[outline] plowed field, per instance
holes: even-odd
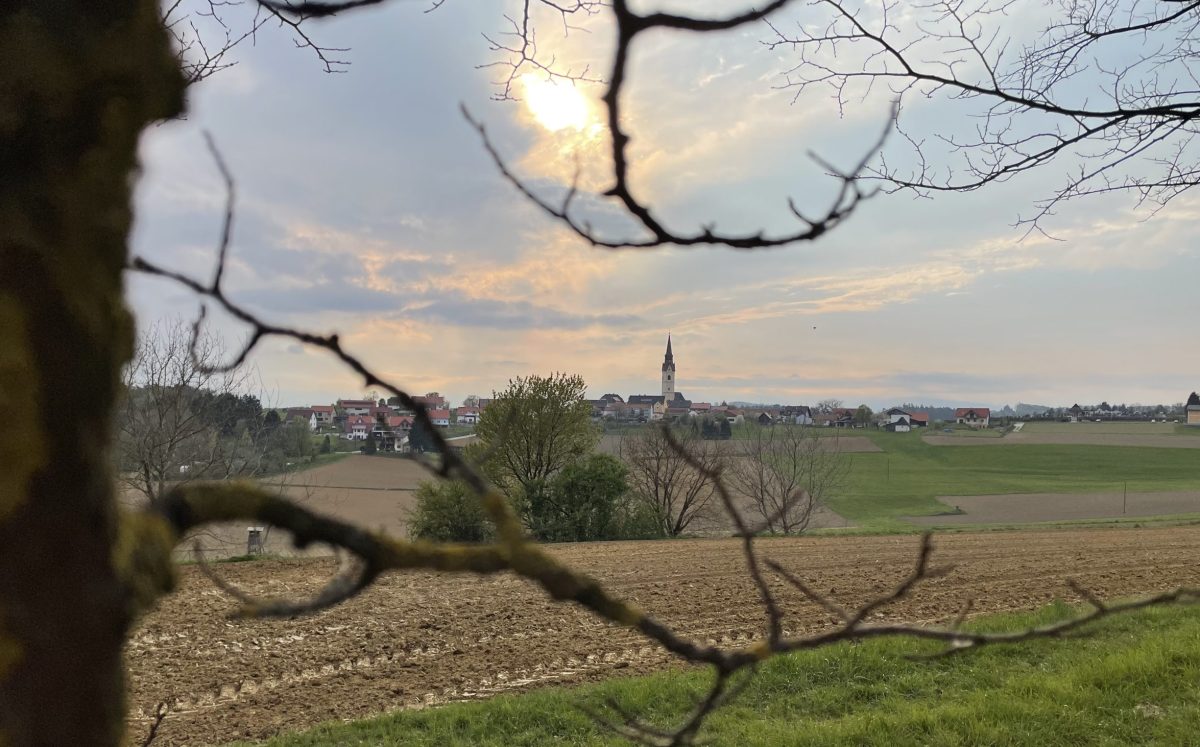
[[[175,710],[164,723],[156,745],[212,744],[239,738],[260,738],[333,719],[346,719],[517,690],[647,672],[674,665],[669,656],[634,635],[569,606],[551,604],[539,590],[510,575],[482,578],[419,573],[390,575],[356,600],[316,616],[290,621],[228,621],[224,616],[234,605],[193,567],[184,567],[181,588],[140,624],[127,647],[130,682],[130,744],[142,737],[155,703],[167,697]],[[1200,528],[967,534],[938,537],[935,562],[955,564],[954,570],[883,613],[887,618],[934,622],[953,617],[970,598],[977,613],[1035,607],[1064,594],[1064,580],[1074,577],[1104,596],[1128,595],[1196,583],[1200,564]],[[665,542],[601,543],[555,547],[554,552],[668,622],[696,637],[730,645],[746,644],[759,634],[762,617],[734,540],[690,540]],[[840,603],[851,606],[885,589],[909,571],[917,543],[914,537],[845,537],[763,540],[762,554],[788,565]],[[228,580],[258,594],[301,594],[315,588],[333,568],[332,559],[308,558],[215,566]],[[831,625],[828,615],[778,586],[791,635]]]

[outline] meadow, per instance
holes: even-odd
[[[956,513],[953,505],[938,500],[939,496],[1051,493],[1082,493],[1200,491],[1200,455],[1190,448],[1166,448],[1116,445],[999,443],[992,441],[976,445],[946,446],[927,443],[922,432],[898,433],[855,431],[866,434],[882,451],[847,454],[850,466],[845,485],[828,500],[831,508],[863,529],[902,528],[909,525],[900,517]]]

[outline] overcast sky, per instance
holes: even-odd
[[[429,14],[419,2],[398,2],[307,27],[352,63],[345,74],[329,75],[285,34],[272,30],[237,52],[237,65],[192,88],[187,120],[160,125],[145,138],[134,249],[171,267],[205,276],[211,271],[224,196],[201,132],[211,131],[237,179],[238,206],[228,283],[230,295],[271,320],[340,334],[348,348],[415,393],[438,390],[457,403],[468,394],[486,395],[516,375],[565,371],[582,374],[591,394],[657,393],[665,336],[672,333],[679,390],[695,401],[743,400],[805,404],[829,397],[876,407],[907,401],[967,405],[1178,402],[1200,385],[1196,324],[1200,202],[1184,196],[1149,221],[1126,197],[1080,202],[1061,210],[1049,225],[1056,240],[1024,234],[1012,224],[1061,183],[1065,164],[970,194],[918,199],[906,194],[879,196],[818,242],[753,253],[711,248],[611,252],[588,247],[531,205],[500,176],[458,109],[462,103],[487,124],[500,150],[540,189],[551,195],[581,159],[584,188],[604,187],[605,139],[597,86],[580,86],[581,97],[533,83],[516,88],[524,103],[489,101],[497,71],[476,66],[496,59],[481,36],[504,27],[497,5],[456,0]],[[862,155],[885,121],[889,102],[878,95],[843,111],[822,91],[800,97],[779,88],[790,54],[762,46],[770,29],[758,25],[706,38],[666,33],[639,40],[627,96],[635,191],[681,232],[715,220],[721,228],[792,228],[787,197],[814,214],[825,207],[838,187],[807,157],[811,149],[845,167]],[[251,358],[272,400],[280,405],[324,403],[363,392],[360,381],[321,352],[272,341]],[[605,65],[609,30],[602,20],[564,40],[553,23],[543,24],[538,39],[565,64]],[[164,282],[134,277],[129,284],[139,323],[196,313],[197,300]],[[955,107],[934,103],[912,112],[915,123],[954,122]],[[631,231],[614,211],[592,206],[605,230]],[[232,346],[245,331],[219,318],[213,328]]]

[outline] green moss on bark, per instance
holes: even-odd
[[[132,349],[133,323],[124,302],[123,272],[132,217],[131,195],[139,136],[146,125],[182,112],[184,85],[154,0],[19,0],[0,5],[0,223],[0,398],[6,418],[0,449],[5,465],[0,491],[0,744],[118,744],[124,721],[121,645],[135,610],[164,585],[158,553],[170,556],[152,527],[128,527],[120,544],[110,459],[111,418],[119,392],[119,374]]]

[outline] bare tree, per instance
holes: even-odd
[[[814,512],[844,479],[847,471],[847,463],[840,451],[837,436],[821,437],[810,426],[781,424],[772,426],[749,425],[745,438],[737,441],[738,457],[730,460],[728,472],[730,484],[750,499],[751,505],[767,531],[785,534],[803,533],[807,528]]]
[[[828,398],[817,403],[814,408],[818,412],[827,414],[835,411],[843,406],[843,401],[835,398]]]
[[[197,83],[236,65],[235,50],[245,44],[254,45],[259,32],[267,26],[288,30],[297,48],[311,50],[327,73],[344,73],[350,62],[341,57],[349,49],[324,46],[316,42],[302,26],[305,17],[286,15],[256,2],[240,0],[166,0],[161,7],[162,24],[170,36],[179,66],[188,84]]]
[[[548,56],[539,50],[537,37],[539,21],[550,20],[560,27],[564,36],[579,28],[578,24],[580,20],[600,15],[605,3],[601,0],[534,0],[522,2],[520,14],[504,16],[507,25],[503,31],[484,35],[491,51],[497,54],[496,59],[478,67],[500,71],[494,82],[496,89],[493,98],[500,101],[518,100],[513,88],[524,73],[531,72],[552,80],[573,83],[602,83],[586,65],[580,70],[563,67],[553,55]],[[431,11],[443,4],[446,0],[435,0]]]
[[[694,521],[708,515],[717,495],[717,487],[713,475],[718,473],[724,460],[719,442],[702,439],[686,428],[675,436],[674,444],[663,427],[649,426],[622,438],[619,447],[619,456],[629,465],[629,483],[635,498],[645,502],[654,512],[664,536],[676,537],[684,533]]]
[[[927,99],[958,108],[962,116],[937,117],[934,131],[910,130],[902,113],[898,125],[910,153],[873,169],[873,176],[921,194],[938,191],[971,191],[1059,161],[1059,187],[1038,201],[1022,222],[1034,230],[1065,199],[1124,191],[1162,206],[1200,182],[1200,157],[1191,146],[1200,118],[1200,84],[1193,64],[1200,49],[1200,3],[1195,0],[1054,0],[1048,3],[1013,0],[819,0],[793,24],[772,23],[771,49],[791,52],[785,83],[799,94],[818,86],[831,90],[840,107],[856,103],[875,89],[884,90],[907,106],[927,108]],[[968,129],[957,126],[971,117],[976,124]],[[1054,16],[1044,22],[1046,6]]]
[[[1064,622],[1010,634],[979,633],[959,627],[966,612],[945,628],[874,622],[874,611],[907,595],[939,570],[930,566],[931,540],[923,539],[912,572],[891,590],[850,610],[814,591],[799,574],[758,557],[750,529],[716,471],[687,449],[675,450],[710,481],[739,533],[749,580],[761,599],[765,637],[751,648],[723,647],[686,637],[529,540],[509,501],[447,444],[419,400],[345,350],[338,336],[289,327],[259,317],[229,296],[223,283],[233,212],[233,179],[220,161],[229,195],[214,275],[201,280],[129,255],[138,135],[153,123],[182,115],[186,80],[157,6],[140,0],[15,1],[0,5],[0,50],[23,50],[8,56],[0,93],[0,173],[0,362],[0,395],[6,419],[0,438],[0,632],[0,733],[7,745],[117,745],[124,729],[122,645],[137,616],[174,588],[173,548],[187,533],[225,521],[253,521],[288,530],[299,548],[326,542],[357,559],[310,599],[254,599],[222,582],[222,588],[243,602],[242,617],[285,617],[326,609],[367,589],[385,572],[418,569],[480,574],[510,572],[544,590],[553,600],[576,603],[604,620],[626,627],[684,660],[711,667],[713,683],[691,712],[672,728],[648,728],[632,713],[613,729],[645,744],[692,744],[707,716],[735,696],[756,665],[776,654],[872,637],[907,636],[941,641],[949,654],[993,644],[1065,635],[1104,617],[1154,605],[1196,602],[1200,589],[1181,588],[1132,602],[1106,603],[1082,587],[1072,587],[1092,608]],[[311,512],[293,501],[243,481],[198,481],[174,486],[142,511],[119,510],[110,465],[122,370],[133,351],[133,324],[125,304],[123,273],[129,269],[175,282],[249,327],[246,345],[209,371],[233,371],[266,338],[281,338],[323,350],[374,387],[413,411],[441,457],[435,473],[467,484],[497,529],[494,543],[468,546],[396,539]],[[612,0],[617,35],[606,100],[612,133],[615,184],[609,191],[646,231],[641,238],[620,242],[599,237],[567,211],[572,200],[539,203],[584,238],[602,246],[718,243],[746,249],[815,239],[847,217],[862,198],[856,170],[845,173],[833,208],[789,234],[722,235],[710,226],[679,234],[663,226],[628,190],[627,136],[617,115],[632,42],[647,29],[714,32],[756,22],[789,3],[783,0],[722,18],[631,11],[625,0]],[[803,636],[787,636],[766,569],[841,621],[832,629]],[[268,4],[292,20],[379,2]]]
[[[286,466],[312,454],[313,448],[307,421],[280,422],[273,410],[264,410],[256,390],[256,372],[249,366],[223,372],[212,370],[225,350],[216,336],[202,332],[193,340],[193,327],[179,318],[159,321],[139,334],[133,356],[123,373],[123,396],[117,412],[116,456],[118,477],[125,503],[138,505],[159,500],[172,488],[196,481],[259,478],[262,487],[306,505],[311,496],[310,488],[293,485]],[[199,529],[187,537],[219,555],[237,554],[244,545],[243,526]],[[271,527],[263,529],[263,546],[270,541]]]
[[[256,406],[258,401],[249,391],[250,369],[216,373],[211,367],[221,357],[222,349],[216,338],[204,333],[192,344],[191,326],[179,319],[158,322],[139,335],[133,357],[123,372],[124,395],[118,415],[118,468],[122,484],[150,501],[156,500],[173,484],[199,479],[219,479],[256,473],[262,465],[262,450],[254,442],[261,437],[262,425],[257,422],[258,412],[239,412],[239,405],[251,400]],[[254,419],[245,423],[247,414]]]

